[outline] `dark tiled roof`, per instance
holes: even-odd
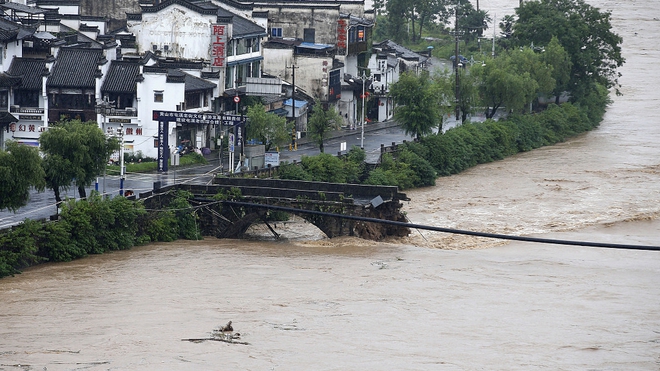
[[[98,66],[98,62],[103,56],[102,50],[95,49],[62,48],[59,52],[50,76],[47,82],[48,87],[95,88],[95,75]]]
[[[44,59],[24,58],[14,57],[9,69],[7,72],[11,75],[21,77],[21,83],[20,87],[24,89],[37,90],[42,90],[42,78],[44,70],[46,66],[46,62]]]
[[[185,92],[196,91],[214,89],[216,85],[205,80],[185,73]]]
[[[17,23],[7,20],[3,18],[0,18],[0,41],[9,41],[19,39],[19,40],[31,35],[35,33],[35,29],[25,27]]]
[[[215,14],[216,10],[219,6],[214,5],[207,1],[199,2],[192,2],[184,0],[166,0],[157,3],[153,5],[146,5],[140,4],[142,13],[153,13],[158,12],[172,5],[179,5],[187,8],[197,12],[201,14]]]
[[[219,8],[217,13],[218,17],[226,18],[232,17],[233,25],[232,38],[241,38],[255,36],[266,36],[267,34],[264,28],[249,20],[240,16],[230,12],[222,8]]]
[[[400,57],[407,60],[412,60],[423,61],[427,59],[427,57],[419,54],[409,49],[390,40],[386,40],[382,42],[374,45],[374,47],[381,48],[384,50],[389,50],[394,52]]]
[[[139,64],[134,62],[118,61],[112,61],[101,89],[102,92],[123,93],[136,93],[136,78],[139,76],[140,72]]]
[[[42,9],[37,7],[33,7],[17,3],[12,2],[8,2],[6,3],[0,4],[0,7],[5,9],[9,9],[18,12],[20,12],[33,15],[40,14],[44,14],[45,10]]]
[[[6,124],[18,122],[19,120],[9,112],[3,111],[4,112],[0,112],[0,124]]]
[[[101,43],[94,39],[89,37],[78,31],[64,25],[60,25],[60,32],[58,36],[62,37],[66,39],[67,37],[71,38],[71,45],[79,44],[77,45],[83,45],[90,48],[103,48],[104,44]]]
[[[6,88],[13,87],[20,85],[21,81],[21,77],[10,75],[6,73],[0,73],[0,87]]]

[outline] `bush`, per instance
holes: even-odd
[[[40,235],[42,228],[40,222],[25,219],[23,223],[13,228],[7,233],[0,236],[0,277],[17,274],[22,269],[44,261],[45,259],[37,255],[38,249],[34,236]]]
[[[282,179],[293,180],[310,181],[312,180],[312,176],[306,172],[300,164],[294,164],[289,163],[280,165],[277,173],[278,178]]]
[[[346,170],[343,161],[337,157],[326,153],[322,153],[315,156],[303,156],[301,159],[301,163],[306,173],[310,174],[313,181],[339,183],[345,183],[347,178]]]
[[[413,180],[413,187],[418,187],[433,186],[437,177],[437,173],[431,164],[426,160],[410,150],[404,149],[397,156],[397,160],[407,164],[414,174]]]
[[[410,167],[410,165],[402,161],[395,161],[391,154],[385,154],[382,156],[380,166],[370,172],[369,176],[365,182],[367,184],[396,186],[402,189],[408,189],[413,187],[415,183],[416,174]]]
[[[190,205],[189,200],[193,196],[192,193],[184,191],[176,191],[174,199],[169,203],[169,208],[174,211],[175,216],[177,223],[178,237],[190,240],[197,240],[201,239],[201,234],[197,226],[197,217],[196,210]]]

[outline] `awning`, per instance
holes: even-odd
[[[18,118],[17,118],[10,113],[5,111],[1,111],[3,112],[0,112],[0,124],[6,124],[15,123],[19,121]]]
[[[44,31],[37,31],[39,32],[35,32],[33,36],[36,38],[44,40],[50,40],[57,39],[57,37],[48,32]]]

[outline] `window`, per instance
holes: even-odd
[[[14,103],[19,106],[26,107],[39,107],[39,100],[40,92],[37,90],[16,90],[14,97]]]
[[[359,26],[358,28],[357,35],[357,41],[360,42],[364,42],[365,40],[365,29],[363,26]]]
[[[236,55],[238,55],[245,54],[249,52],[248,47],[248,43],[250,39],[240,39],[235,41],[237,46],[236,51]]]
[[[243,86],[249,65],[243,64],[237,66],[237,74],[236,78],[237,80],[238,86]]]
[[[252,49],[253,52],[258,52],[260,49],[260,38],[255,38],[253,42]]]
[[[225,85],[225,89],[228,89],[233,88],[234,78],[234,66],[229,66],[226,68]]]
[[[162,103],[164,100],[164,98],[163,91],[154,91],[154,102],[158,102]]]
[[[341,85],[340,72],[339,70],[334,70],[330,72],[329,77],[329,84],[332,85]]]
[[[185,104],[186,108],[190,109],[194,108],[198,108],[200,107],[201,99],[200,101],[201,96],[200,92],[196,90],[196,92],[185,93]]]
[[[315,29],[311,28],[306,28],[303,30],[304,34],[303,40],[304,42],[315,43]]]
[[[234,50],[236,41],[235,39],[228,41],[228,45],[226,51],[227,56],[233,56],[234,54]]]
[[[260,62],[258,61],[252,63],[251,76],[252,77],[261,77],[260,72]]]
[[[0,110],[6,111],[8,107],[8,91],[0,91]]]
[[[271,36],[275,38],[281,38],[282,36],[282,28],[277,28],[273,27],[275,28],[271,28]]]

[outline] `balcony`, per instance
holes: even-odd
[[[11,105],[10,108],[10,112],[13,113],[34,114],[44,114],[44,108],[32,107],[22,107],[15,105]]]

